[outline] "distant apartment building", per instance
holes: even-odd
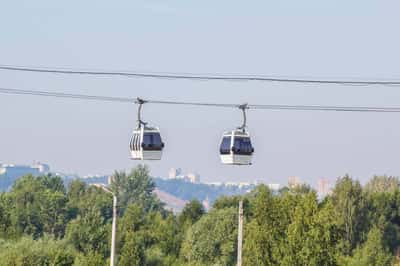
[[[330,183],[328,179],[326,178],[322,178],[318,180],[317,189],[318,195],[322,197],[323,197],[329,194],[330,192]]]
[[[190,173],[186,175],[184,174],[182,174],[182,172],[181,168],[171,168],[169,171],[168,178],[171,179],[177,179],[192,183],[200,183],[200,175],[195,173]]]
[[[195,173],[190,173],[187,176],[187,180],[188,178],[189,182],[194,183],[199,183],[200,181],[200,175]]]
[[[168,174],[169,179],[175,179],[182,174],[182,172],[181,168],[171,168],[169,171],[169,176]]]
[[[302,184],[300,178],[296,176],[292,176],[288,178],[288,186],[289,188],[293,188]]]

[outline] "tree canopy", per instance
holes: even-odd
[[[227,196],[216,199],[211,210],[207,213],[199,200],[190,200],[179,215],[167,211],[153,193],[155,186],[146,167],[139,166],[130,172],[114,172],[111,188],[118,198],[117,249],[117,264],[123,265],[236,265],[237,248],[238,201],[244,201],[243,265],[392,265],[400,262],[397,256],[400,250],[400,196],[399,179],[395,177],[375,176],[363,187],[358,181],[347,175],[338,178],[331,194],[321,200],[310,187],[289,188],[273,194],[265,185],[260,185],[245,195]],[[112,213],[112,195],[96,187],[86,185],[80,181],[73,181],[65,188],[60,177],[48,175],[37,177],[27,175],[18,180],[9,192],[0,193],[0,265],[107,265],[109,261]]]

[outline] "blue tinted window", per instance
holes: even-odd
[[[252,154],[253,150],[253,147],[252,147],[250,138],[246,137],[235,137],[234,142],[234,153],[237,154],[248,155]]]
[[[142,142],[144,145],[143,149],[148,150],[161,150],[162,148],[162,142],[161,137],[159,133],[144,133]]]
[[[220,153],[223,154],[229,154],[230,152],[231,146],[230,148],[231,144],[231,137],[229,136],[225,136],[227,137],[223,137],[222,142],[220,148]]]

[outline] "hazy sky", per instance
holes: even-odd
[[[0,8],[0,64],[97,69],[236,74],[254,74],[287,77],[348,78],[365,79],[400,79],[400,53],[399,16],[400,4],[399,0],[271,1],[110,1],[14,1],[2,1]],[[146,105],[143,112],[144,119],[161,128],[166,146],[162,161],[149,163],[153,175],[167,175],[170,167],[181,167],[186,172],[198,172],[205,181],[253,181],[257,179],[285,184],[288,176],[295,175],[313,184],[319,177],[335,178],[346,173],[365,180],[374,174],[400,175],[399,153],[400,149],[400,114],[306,112],[249,110],[248,124],[256,150],[253,166],[247,167],[222,166],[219,161],[218,150],[221,133],[241,124],[241,114],[239,110],[176,106]],[[130,169],[139,162],[129,160],[128,144],[131,132],[136,124],[136,105],[22,96],[0,95],[0,162],[28,164],[36,160],[48,163],[55,170],[69,173],[90,174],[108,174],[117,169]],[[304,85],[250,82],[217,82],[111,77],[71,76],[0,71],[0,87],[113,96],[124,96],[171,100],[266,104],[303,104],[400,106],[400,87],[366,87],[323,85]]]

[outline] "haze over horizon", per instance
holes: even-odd
[[[7,1],[0,11],[0,65],[63,67],[82,69],[138,70],[153,72],[176,72],[263,75],[285,77],[341,78],[398,80],[400,64],[400,37],[396,32],[400,22],[398,1],[335,1],[330,3],[311,0],[295,3],[291,1],[257,1],[252,4],[227,1],[203,1],[199,3],[183,3],[179,1],[123,1],[118,4],[106,1],[69,1],[63,4],[49,0],[39,1]],[[298,176],[309,184],[321,177],[333,179],[347,173],[364,181],[375,174],[400,175],[400,166],[397,159],[400,148],[400,114],[248,110],[248,125],[255,148],[254,164],[249,167],[236,167],[220,165],[218,149],[222,133],[241,124],[241,111],[232,109],[154,105],[144,105],[143,119],[160,127],[166,146],[161,162],[147,162],[154,176],[166,176],[170,167],[180,167],[186,172],[197,172],[208,181],[245,181],[266,180],[271,183],[286,183],[289,176]],[[129,139],[136,122],[136,105],[0,94],[0,162],[29,164],[34,161],[48,163],[52,169],[65,173],[92,174],[109,174],[116,170],[133,168],[139,163],[129,160]],[[372,106],[400,106],[400,87],[369,86],[310,85],[252,82],[196,81],[183,80],[79,76],[0,71],[0,87],[112,96],[149,98],[153,99],[231,103]]]

